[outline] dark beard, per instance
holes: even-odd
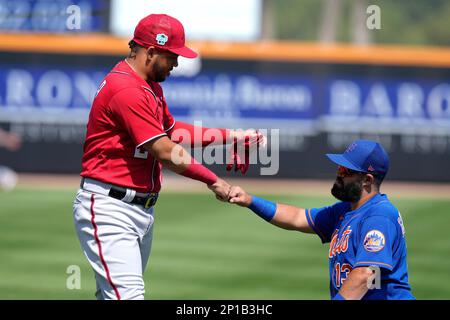
[[[362,192],[362,181],[358,180],[347,184],[344,183],[342,178],[338,177],[335,182],[332,188],[331,192],[333,196],[339,200],[346,202],[356,202],[360,200]]]
[[[165,81],[167,73],[167,71],[163,68],[157,63],[156,62],[154,69],[154,73],[155,77],[154,81],[157,82],[161,82]]]

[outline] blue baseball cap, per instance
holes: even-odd
[[[381,176],[385,176],[387,174],[389,167],[389,158],[385,150],[378,142],[367,140],[356,140],[348,146],[343,154],[325,154],[329,159],[335,163],[346,168],[361,172],[370,173]]]

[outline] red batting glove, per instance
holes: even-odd
[[[245,138],[244,145],[244,162],[239,165],[239,169],[243,175],[244,174],[247,172],[247,171],[249,167],[249,163],[250,147],[250,137],[246,136]]]
[[[265,146],[265,138],[263,134],[256,130],[256,137],[247,135],[241,141],[235,138],[232,144],[230,151],[231,152],[230,161],[227,165],[226,169],[229,171],[234,167],[235,172],[239,170],[243,175],[248,171],[250,163],[249,162],[251,148],[255,146],[255,144],[257,149],[261,145]]]
[[[235,170],[233,171],[237,171],[239,166],[240,160],[240,158],[238,154],[238,145],[237,138],[234,138],[233,142],[230,149],[230,160],[227,164],[226,169],[227,171],[231,171],[235,166]]]

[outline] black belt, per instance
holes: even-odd
[[[130,203],[144,206],[146,209],[151,207],[155,205],[157,201],[158,197],[158,193],[150,193],[149,196],[140,196],[136,195],[131,201],[126,203]],[[115,187],[111,187],[111,188],[108,195],[116,199],[121,200],[126,196],[126,190],[122,190]]]
[[[108,196],[112,197],[119,200],[129,203],[140,205],[147,209],[155,205],[157,201],[158,197],[158,193],[152,193],[141,195],[136,194],[132,200],[128,201],[124,200],[127,194],[127,190],[131,191],[122,187],[112,186],[109,184],[94,180],[95,179],[90,179],[91,181],[90,183],[99,185],[100,188],[105,189],[109,189]],[[82,177],[80,185],[81,189],[85,189],[85,179],[86,178]],[[89,191],[93,191],[88,189],[87,189]]]

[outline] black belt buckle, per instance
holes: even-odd
[[[119,200],[121,200],[125,197],[126,193],[126,191],[123,191],[118,189],[114,187],[112,187],[109,192],[108,194],[109,196]]]
[[[127,203],[137,204],[139,205],[143,205],[144,208],[147,209],[155,205],[158,197],[158,193],[150,193],[148,197],[136,196],[135,196],[133,200]],[[126,193],[126,190],[122,190],[115,187],[112,187],[109,192],[109,196],[110,196],[116,199],[121,200],[125,197]]]
[[[147,199],[144,205],[144,208],[147,209],[154,206],[155,205],[158,198],[158,193],[151,193],[149,197]]]

